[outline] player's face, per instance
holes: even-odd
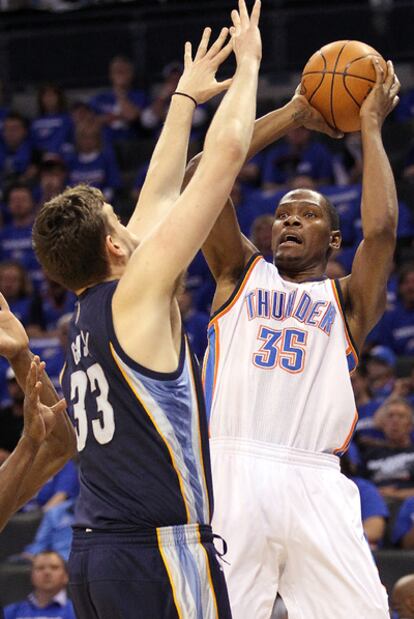
[[[299,271],[310,266],[323,265],[326,261],[327,252],[332,239],[330,221],[324,202],[323,196],[311,190],[296,190],[290,192],[283,197],[277,208],[272,233],[272,246],[275,264],[280,268],[287,268]]]
[[[45,592],[51,593],[58,592],[67,585],[68,579],[64,564],[61,558],[55,554],[46,554],[35,557],[32,570],[32,583],[35,589]]]

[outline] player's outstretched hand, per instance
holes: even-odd
[[[32,361],[26,380],[24,406],[24,424],[23,435],[28,438],[37,445],[40,445],[48,436],[56,425],[57,415],[64,413],[66,406],[65,400],[61,400],[51,407],[44,405],[40,402],[40,392],[42,384],[40,379],[46,365],[40,361],[39,357],[35,356]]]
[[[231,14],[233,25],[230,31],[232,36],[233,46],[238,66],[244,59],[250,59],[261,60],[262,52],[262,47],[260,31],[258,26],[260,17],[261,5],[260,0],[256,0],[251,13],[250,18],[247,9],[245,0],[239,0],[239,10],[233,10]]]
[[[301,93],[301,85],[299,84],[292,99],[291,99],[290,104],[292,107],[292,114],[295,121],[308,129],[324,133],[333,138],[338,139],[343,137],[343,133],[333,128],[326,122],[324,118],[308,101]]]
[[[398,95],[400,88],[400,83],[394,69],[392,61],[387,61],[387,75],[376,57],[372,59],[376,74],[376,83],[362,105],[360,111],[361,123],[370,119],[378,122],[380,127],[391,111],[395,108],[399,101]]]
[[[28,347],[28,337],[23,326],[10,310],[9,306],[4,296],[0,292],[0,354],[10,360],[14,358],[18,353],[24,350]]]
[[[203,35],[194,59],[192,57],[192,47],[190,42],[185,43],[184,66],[184,70],[177,87],[177,92],[183,92],[193,97],[199,104],[207,101],[216,95],[228,89],[232,80],[230,79],[221,82],[217,82],[216,77],[216,73],[221,64],[225,61],[232,51],[232,43],[230,39],[225,46],[225,43],[228,37],[228,28],[223,28],[218,38],[208,50],[211,33],[211,28],[205,28]]]

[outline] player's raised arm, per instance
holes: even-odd
[[[398,215],[398,205],[396,189],[392,170],[382,142],[381,131],[384,120],[397,104],[400,85],[391,62],[386,63],[388,69],[386,77],[378,61],[373,59],[376,72],[376,84],[361,107],[361,130],[363,153],[363,185],[361,210],[363,238],[354,258],[351,275],[341,281],[346,307],[347,316],[351,332],[358,347],[362,346],[364,339],[383,313],[386,302],[386,284],[391,270],[396,241],[396,234]]]
[[[228,35],[228,28],[223,28],[217,40],[208,48],[212,29],[206,28],[193,60],[191,45],[188,41],[185,46],[184,63],[184,72],[178,84],[176,92],[172,97],[170,106],[163,129],[152,156],[148,172],[135,210],[127,226],[129,230],[142,239],[156,226],[178,197],[180,192],[186,164],[188,145],[194,111],[197,105],[205,102],[229,87],[231,80],[217,82],[215,76],[218,69],[232,51],[231,40],[225,45]]]
[[[221,306],[233,292],[234,287],[250,257],[257,251],[253,244],[241,233],[234,207],[229,198],[202,248],[205,257],[217,285],[212,311]],[[271,112],[256,120],[249,150],[246,157],[246,162],[269,145],[282,138],[290,130],[295,127],[304,126],[309,129],[324,133],[334,138],[339,138],[343,135],[331,128],[326,122],[320,113],[311,106],[305,97],[301,95],[299,85],[292,99],[284,106]],[[201,152],[191,160],[187,167],[184,182],[185,187],[194,174],[201,159]]]
[[[131,302],[131,291],[135,288],[139,292],[139,284],[151,287],[146,296],[164,294],[171,295],[177,278],[187,266],[205,240],[221,209],[245,158],[251,141],[255,114],[258,73],[261,56],[261,41],[258,26],[261,2],[256,1],[250,19],[244,1],[240,0],[240,13],[233,11],[233,41],[237,63],[237,69],[231,85],[217,110],[206,137],[204,152],[195,175],[183,193],[153,233],[145,238],[132,257],[114,295],[114,310],[122,312],[124,301],[128,298]],[[137,292],[137,302],[141,302],[143,296]]]
[[[42,384],[39,380],[44,367],[38,357],[34,357],[28,373],[25,388],[24,413],[24,427],[22,436],[14,451],[0,468],[0,485],[2,490],[0,497],[0,530],[4,527],[9,517],[25,502],[36,493],[39,488],[50,478],[50,470],[43,461],[43,466],[38,468],[35,464],[41,450],[52,431],[59,415],[64,414],[65,404],[64,400],[57,402],[52,408],[41,404],[39,396]],[[49,460],[53,460],[53,453],[49,452]],[[33,475],[33,467],[37,468]]]
[[[28,337],[23,326],[10,309],[4,296],[0,292],[0,355],[5,357],[10,364],[23,391],[25,390],[27,376],[34,356],[30,350]],[[58,416],[52,432],[48,439],[48,446],[52,444],[53,453],[59,453],[59,457],[68,458],[74,454],[76,441],[73,427],[67,415],[63,414]],[[54,406],[60,399],[46,372],[40,372],[41,391],[40,395],[42,402],[48,406]]]

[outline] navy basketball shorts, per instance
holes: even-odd
[[[78,619],[232,619],[224,577],[213,542],[213,535],[209,526],[199,524],[157,528],[154,533],[108,532],[93,530],[75,530],[69,564],[70,592]]]

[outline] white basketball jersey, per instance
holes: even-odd
[[[246,267],[244,277],[225,306],[214,315],[209,326],[209,344],[204,363],[204,381],[211,438],[225,437],[242,438],[313,451],[341,454],[348,447],[357,419],[355,402],[349,375],[357,363],[357,355],[351,341],[342,311],[339,288],[334,281],[328,279],[298,283],[283,280],[274,265],[268,263],[260,256],[254,256]]]

